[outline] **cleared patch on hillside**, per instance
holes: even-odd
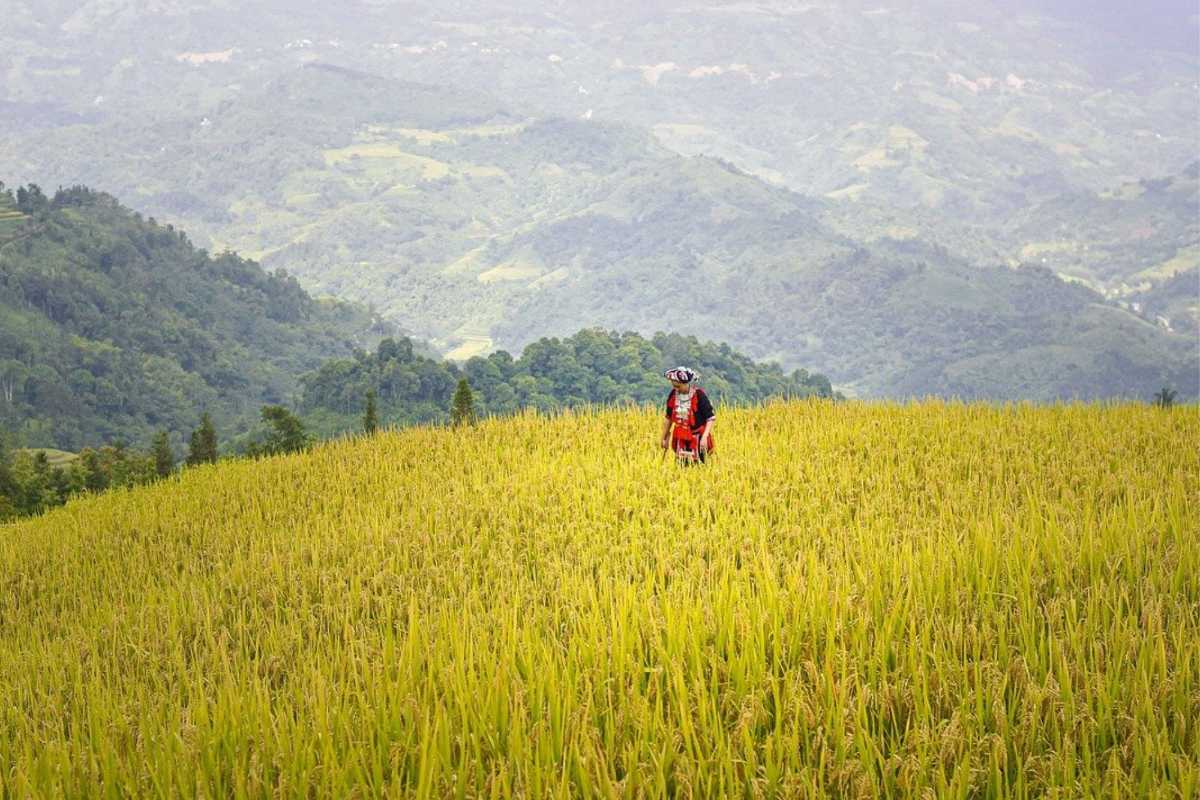
[[[324,151],[323,158],[327,167],[360,171],[372,179],[380,181],[397,179],[415,173],[423,180],[435,180],[449,175],[451,168],[449,164],[432,158],[409,152],[390,142],[375,141],[358,143],[342,148]]]
[[[853,200],[857,199],[870,188],[870,184],[865,182],[858,182],[827,193],[825,197],[836,200],[848,199]]]
[[[469,323],[456,330],[451,338],[460,343],[446,354],[446,359],[454,361],[465,361],[475,356],[482,355],[491,350],[494,344],[487,326]]]
[[[52,468],[65,468],[79,459],[79,454],[52,448],[30,450],[29,452],[35,454],[40,453],[46,455],[48,465]]]
[[[15,237],[28,218],[17,209],[14,201],[6,194],[0,192],[0,243]]]
[[[478,275],[477,280],[483,283],[490,283],[500,281],[511,281],[535,278],[541,275],[546,270],[542,264],[528,260],[521,259],[516,261],[507,263],[490,269]]]
[[[1178,250],[1174,257],[1160,265],[1148,268],[1136,274],[1136,278],[1146,280],[1157,280],[1170,277],[1177,273],[1200,266],[1200,247],[1194,246]]]

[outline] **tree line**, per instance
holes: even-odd
[[[95,449],[87,448],[66,464],[53,464],[47,451],[14,449],[9,437],[0,432],[0,523],[38,514],[62,504],[75,495],[136,486],[168,478],[183,468],[215,463],[221,456],[217,428],[206,411],[199,426],[191,432],[186,457],[177,465],[168,430],[155,434],[150,448],[145,453],[120,442]],[[411,341],[387,339],[374,354],[360,354],[353,364],[380,366],[380,353],[384,368],[404,357],[428,370],[431,363],[444,369],[446,374],[460,374],[441,419],[453,426],[474,425],[481,414],[495,415],[517,410],[505,407],[472,390],[469,378],[452,363],[442,364],[414,353]],[[303,451],[323,437],[312,433],[300,417],[282,406],[272,405],[261,408],[262,434],[240,442],[235,439],[225,450],[225,457],[262,457]],[[376,386],[367,385],[359,409],[345,408],[346,429],[373,435],[383,428]],[[647,341],[633,334],[618,335],[590,329],[564,341],[544,340],[533,357],[540,358],[548,352],[561,357],[568,349],[585,352],[602,338],[617,343],[626,339]],[[809,396],[842,398],[830,390],[821,376],[811,377],[800,371],[786,377],[777,396]],[[505,353],[471,360],[462,371],[493,379],[489,365],[499,371],[498,362],[526,376],[529,366]],[[736,384],[721,376],[713,376],[717,400],[764,400],[747,394],[746,376],[735,371]],[[660,344],[701,347],[697,359],[726,351],[724,345],[700,345],[693,338],[662,335]],[[1177,392],[1165,387],[1154,397],[1154,404],[1166,410],[1173,406]],[[776,365],[750,365],[762,369],[768,378],[782,374]],[[658,395],[665,394],[660,380],[645,386],[644,391]],[[327,364],[338,369],[321,371],[327,380],[331,373],[342,374],[343,365]],[[760,391],[779,384],[766,380],[754,384]],[[578,373],[572,386],[587,382],[586,373]],[[624,399],[633,401],[639,390],[631,389]],[[420,413],[428,413],[432,406],[430,402],[420,406]],[[348,389],[335,396],[350,397]],[[568,368],[560,358],[557,366]]]
[[[621,333],[595,328],[582,330],[567,338],[543,338],[526,346],[517,359],[505,350],[471,358],[461,365],[421,355],[408,338],[385,338],[374,352],[357,351],[352,358],[332,360],[300,378],[300,414],[323,436],[357,428],[369,392],[376,416],[382,425],[449,422],[452,397],[462,379],[469,381],[480,416],[506,415],[528,407],[547,412],[586,405],[640,404],[665,400],[669,387],[662,376],[666,369],[683,363],[700,371],[702,384],[715,403],[757,403],[772,397],[832,397],[834,393],[827,377],[800,369],[786,374],[778,363],[758,363],[723,343],[700,342],[693,336],[659,333],[649,338],[630,332]]]
[[[186,455],[181,462],[177,462],[168,430],[154,435],[150,448],[143,451],[120,442],[96,448],[85,448],[75,457],[61,452],[53,461],[48,451],[16,448],[10,436],[0,431],[0,523],[44,512],[63,504],[76,495],[144,485],[170,477],[183,468],[216,463],[220,455],[218,432],[210,414],[205,412],[198,427],[191,432]],[[261,438],[251,439],[240,452],[248,458],[303,451],[313,441],[298,418],[282,406],[263,406],[260,416],[267,429]]]
[[[158,431],[145,451],[120,443],[85,449],[67,463],[53,463],[46,451],[17,449],[9,437],[0,439],[0,521],[44,512],[81,493],[136,486],[169,477],[184,467],[216,462],[219,457],[257,457],[301,451],[322,438],[353,431],[371,434],[385,427],[425,423],[471,425],[481,416],[506,415],[528,407],[548,412],[582,405],[657,402],[669,391],[662,374],[668,365],[689,364],[707,376],[703,383],[715,402],[757,402],[772,396],[834,396],[827,378],[800,370],[785,375],[778,364],[758,364],[723,345],[674,334],[657,334],[649,340],[637,334],[588,329],[565,339],[547,338],[529,345],[516,360],[505,351],[471,359],[461,366],[422,355],[409,338],[384,339],[373,354],[359,350],[352,359],[332,360],[299,380],[303,390],[299,414],[279,405],[263,406],[258,429],[232,436],[221,446],[216,425],[208,411],[187,438],[186,456],[177,464],[169,430]]]
[[[47,450],[16,449],[7,435],[0,431],[0,523],[39,514],[66,503],[72,496],[148,484],[170,477],[183,468],[216,463],[220,455],[218,433],[210,415],[205,412],[198,428],[190,433],[187,456],[177,465],[168,430],[155,434],[150,449],[143,452],[119,442],[96,449],[86,448],[75,457],[57,450],[56,464]],[[265,434],[244,444],[239,451],[227,450],[227,456],[256,458],[304,451],[316,440],[297,416],[283,406],[273,405],[261,408],[261,419],[266,428]],[[472,425],[478,420],[475,400],[466,378],[461,378],[448,410],[451,426]],[[361,421],[363,433],[371,436],[380,429],[374,392],[368,389]]]

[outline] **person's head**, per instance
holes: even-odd
[[[698,380],[699,376],[694,370],[686,367],[679,367],[667,371],[665,376],[671,383],[674,389],[678,391],[685,392],[689,390],[694,383]]]

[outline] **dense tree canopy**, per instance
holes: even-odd
[[[357,427],[367,393],[373,391],[379,404],[379,416],[385,424],[447,421],[457,382],[466,376],[481,414],[507,414],[529,406],[546,412],[581,405],[659,402],[670,388],[662,375],[667,368],[684,363],[702,374],[702,384],[716,402],[755,402],[774,396],[833,396],[828,378],[799,369],[787,375],[777,363],[759,364],[733,350],[728,344],[702,343],[694,337],[660,333],[648,339],[637,334],[586,329],[564,339],[545,338],[529,344],[517,359],[504,350],[471,359],[461,365],[433,360],[415,352],[410,339],[384,339],[375,353],[358,352],[353,359],[331,361],[299,380],[303,388],[302,412],[325,434]]]
[[[373,344],[383,330],[366,308],[312,298],[283,270],[269,273],[230,252],[214,256],[193,247],[182,233],[131,212],[109,196],[76,186],[48,197],[35,185],[12,192],[0,190],[0,423],[27,446],[52,446],[70,450],[124,440],[147,447],[156,431],[170,430],[175,447],[182,449],[184,433],[197,425],[202,409],[210,409],[215,425],[227,435],[248,427],[264,403],[284,403],[295,391],[295,377],[332,357],[351,353],[356,345]]]

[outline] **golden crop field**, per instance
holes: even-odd
[[[328,444],[307,454],[189,470],[177,481],[78,501],[43,518],[0,528],[0,797],[369,797],[1192,798],[1200,796],[1200,421],[1195,408],[801,402],[719,412],[717,457],[705,468],[681,469],[659,457],[657,409],[636,409],[487,421],[470,430],[417,429]]]

